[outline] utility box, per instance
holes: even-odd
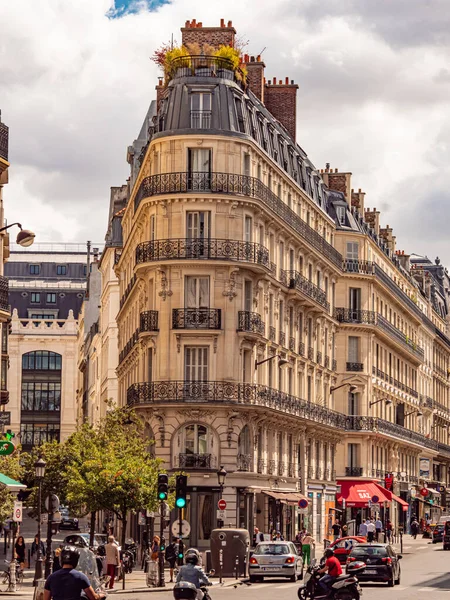
[[[224,528],[222,529],[214,529],[211,533],[210,542],[212,566],[216,576],[231,577],[236,576],[236,570],[238,578],[247,576],[250,542],[250,535],[247,529],[238,529]]]

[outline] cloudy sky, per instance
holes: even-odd
[[[298,141],[319,168],[330,162],[332,167],[353,172],[353,187],[366,190],[366,206],[382,210],[382,224],[393,226],[400,249],[439,257],[450,267],[450,254],[447,243],[450,212],[450,4],[448,0],[228,0],[226,4],[202,0],[175,0],[159,5],[158,0],[145,0],[131,7],[129,0],[117,0],[112,13],[110,0],[3,0],[0,4],[0,105],[3,121],[10,126],[10,183],[5,190],[6,216],[10,222],[18,220],[35,231],[40,241],[97,241],[104,239],[110,186],[123,184],[127,178],[126,148],[136,137],[157,84],[158,69],[149,59],[155,48],[172,37],[180,42],[179,27],[193,17],[207,25],[218,25],[221,17],[232,21],[242,38],[249,41],[246,52],[257,54],[264,50],[267,77],[294,78],[298,84]]]

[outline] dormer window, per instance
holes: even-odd
[[[344,206],[337,206],[335,207],[336,211],[336,214],[340,225],[345,225],[346,209]]]
[[[212,102],[211,93],[207,92],[196,92],[191,94],[191,128],[196,129],[209,129],[211,126],[211,116],[212,112],[211,110]]]

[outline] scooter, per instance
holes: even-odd
[[[320,598],[330,600],[360,600],[362,592],[356,574],[362,572],[366,567],[365,563],[358,561],[354,562],[347,566],[348,574],[344,574],[337,578],[326,596],[319,584],[319,579],[323,575],[319,573],[321,566],[314,559],[308,567],[304,576],[304,580],[297,593],[300,600],[311,600]]]
[[[183,581],[176,583],[173,589],[173,595],[175,600],[196,600],[197,596],[197,589],[195,585],[191,583]],[[204,595],[204,600],[211,600],[207,587],[203,586],[200,588]]]

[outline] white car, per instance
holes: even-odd
[[[281,542],[262,542],[257,545],[249,561],[249,578],[251,582],[261,581],[266,577],[286,577],[293,581],[299,579],[303,579],[303,558],[298,552],[296,546],[291,542]]]

